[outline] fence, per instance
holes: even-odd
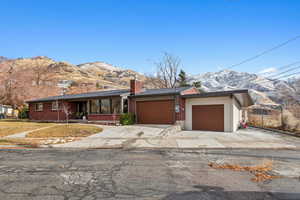
[[[300,106],[296,105],[288,106],[284,106],[278,105],[280,106],[260,105],[256,105],[252,107],[251,107],[247,110],[248,112],[248,123],[253,126],[265,128],[272,128],[290,131],[295,132],[300,132]]]

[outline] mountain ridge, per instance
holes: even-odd
[[[12,80],[16,89],[15,98],[21,102],[25,100],[50,96],[59,95],[61,91],[56,85],[62,81],[67,81],[71,84],[68,93],[73,94],[77,93],[104,90],[129,88],[129,80],[136,78],[144,82],[147,88],[155,87],[148,81],[148,77],[144,75],[129,69],[124,69],[121,67],[98,61],[84,63],[76,65],[66,62],[60,61],[56,61],[50,58],[43,56],[38,56],[31,58],[8,59],[4,57],[0,57],[0,92],[5,95],[5,80],[10,76],[8,73],[10,66],[13,66]],[[189,75],[187,80],[191,83],[195,81],[201,81],[203,91],[235,90],[233,89],[249,89],[252,96],[256,103],[261,104],[280,104],[284,103],[283,99],[286,99],[286,94],[293,99],[298,99],[297,93],[300,93],[300,79],[296,78],[285,81],[267,78],[263,76],[246,72],[241,72],[230,70],[222,70],[217,72],[208,72],[203,74]]]
[[[294,84],[300,82],[300,79],[288,80],[281,80],[271,79],[257,74],[253,74],[246,72],[239,72],[231,70],[223,70],[216,72],[208,72],[203,74],[193,75],[189,76],[189,82],[197,81],[201,81],[204,90],[209,91],[227,90],[242,89],[249,89],[251,95],[256,101],[256,103],[263,104],[282,104],[284,97],[287,93],[292,96],[299,91],[299,87]]]

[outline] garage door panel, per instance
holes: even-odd
[[[192,108],[192,129],[195,130],[219,131],[224,131],[224,105],[193,105]]]
[[[161,100],[159,101],[143,101],[137,102],[137,122],[141,124],[173,124],[174,122],[174,101],[168,100]]]

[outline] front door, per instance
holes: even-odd
[[[82,119],[82,117],[87,115],[87,103],[85,102],[78,102],[77,105],[77,118]]]

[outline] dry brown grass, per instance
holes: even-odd
[[[56,138],[75,137],[86,137],[96,133],[102,132],[102,128],[96,126],[88,125],[72,124],[68,124],[70,125],[58,125],[50,128],[34,131],[26,135],[27,138]]]
[[[28,131],[41,128],[51,126],[55,124],[50,123],[44,123],[26,122],[22,121],[4,120],[0,120],[0,137],[2,137],[18,133],[26,131]]]
[[[248,171],[255,176],[251,180],[255,182],[259,182],[273,179],[274,178],[278,178],[278,176],[274,176],[269,174],[273,167],[273,162],[271,161],[264,161],[261,165],[251,166],[242,166],[235,164],[229,164],[227,163],[223,164],[209,163],[209,166],[215,169],[229,169],[235,171]]]
[[[6,138],[8,139],[4,138],[6,139],[0,139],[0,145],[13,145],[27,147],[34,148],[38,148],[40,144],[40,141],[38,140],[31,140],[20,138]]]

